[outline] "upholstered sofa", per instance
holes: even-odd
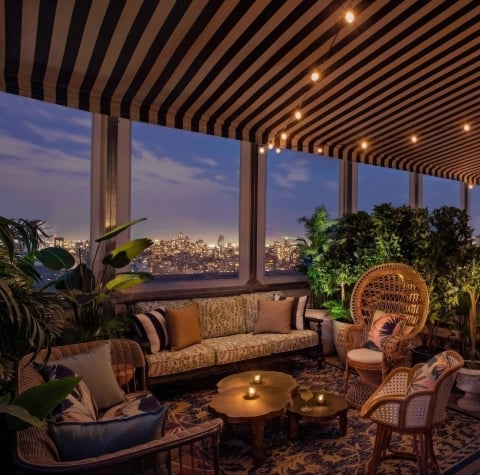
[[[253,363],[294,353],[318,350],[319,338],[317,331],[306,324],[304,318],[307,296],[283,296],[277,291],[247,293],[237,295],[161,301],[136,301],[131,311],[135,324],[137,339],[145,352],[148,385],[152,385],[219,372],[231,371],[233,366],[246,362]]]

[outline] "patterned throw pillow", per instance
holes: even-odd
[[[403,327],[406,319],[404,315],[400,314],[385,314],[384,312],[376,311],[368,335],[368,339],[364,346],[382,352],[385,341],[390,337],[401,333]]]
[[[96,419],[98,411],[89,389],[82,379],[77,386],[72,391],[62,402],[55,407],[49,419],[61,422],[69,421],[82,422],[92,421]],[[73,370],[61,364],[41,365],[36,364],[36,368],[46,381],[50,381],[59,380],[68,377],[78,376]]]
[[[434,356],[419,369],[415,374],[410,384],[407,394],[421,390],[429,390],[433,389],[438,379],[451,365],[445,351]]]
[[[148,349],[152,354],[157,353],[163,349],[168,348],[170,342],[167,329],[166,312],[165,308],[156,308],[158,309],[147,312],[133,315],[135,329],[145,343]]]
[[[277,294],[273,296],[275,301],[284,300],[288,300],[292,301],[291,322],[291,329],[304,330],[304,322],[305,312],[308,300],[308,295],[296,297],[286,297]]]

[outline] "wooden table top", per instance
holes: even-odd
[[[301,399],[299,395],[293,397],[292,404],[289,406],[288,411],[299,415],[303,417],[323,419],[327,420],[335,417],[340,413],[347,410],[349,406],[344,397],[335,394],[317,391],[313,391],[314,396],[308,403],[312,410],[309,412],[303,412],[299,409],[305,405],[305,401]],[[320,393],[325,394],[325,402],[322,406],[317,403],[317,398]]]
[[[291,401],[291,395],[287,390],[276,387],[272,387],[260,385],[255,386],[258,398],[250,399],[246,399],[245,396],[250,386],[239,386],[224,390],[214,395],[209,405],[210,409],[219,415],[227,418],[232,422],[240,422],[259,417],[273,417],[284,411]]]
[[[222,379],[217,383],[217,391],[221,392],[235,387],[252,385],[254,387],[276,387],[281,388],[293,395],[298,388],[298,383],[291,375],[282,372],[274,371],[253,370],[255,371],[247,371],[235,374],[233,374]],[[261,384],[254,384],[254,377],[259,374],[261,378]]]

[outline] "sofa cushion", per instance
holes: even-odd
[[[316,331],[306,329],[304,330],[293,330],[289,333],[285,334],[269,334],[268,337],[272,353],[273,354],[281,353],[298,350],[306,348],[315,347],[318,343],[318,335]]]
[[[274,300],[292,300],[291,323],[291,328],[300,330],[304,328],[304,320],[306,308],[308,300],[308,295],[300,296],[284,296],[276,294],[274,297]]]
[[[153,440],[158,432],[159,426],[163,427],[167,410],[167,406],[160,406],[156,411],[139,413],[131,416],[88,422],[49,422],[49,430],[56,445],[62,460],[77,460],[94,457],[132,447]]]
[[[146,369],[148,378],[153,378],[159,376],[168,375],[215,365],[215,353],[213,349],[205,345],[203,340],[202,343],[193,345],[177,351],[164,350],[154,354],[145,354],[147,364]]]
[[[198,306],[195,302],[185,307],[177,308],[166,308],[166,317],[170,342],[170,347],[173,352],[201,342],[200,325],[198,309]]]
[[[125,396],[117,381],[112,368],[110,342],[108,341],[94,347],[90,350],[59,359],[51,360],[48,364],[59,364],[67,367],[71,369],[77,374],[82,377],[91,393],[98,409],[104,409],[122,401]]]
[[[270,335],[258,334],[260,335],[247,334],[240,334],[203,340],[202,344],[211,348],[215,355],[215,363],[220,365],[260,357],[271,355],[271,346],[269,338]]]
[[[71,421],[94,421],[97,417],[97,408],[90,391],[82,379],[77,386],[72,391],[62,402],[55,407],[51,414],[51,418],[58,422]],[[78,376],[72,369],[60,364],[52,364],[50,365],[36,365],[36,367],[46,381],[52,381],[74,376]]]
[[[258,315],[258,301],[269,300],[273,300],[275,292],[255,292],[250,294],[241,294],[242,301],[243,313],[245,318],[246,328],[246,332],[248,333],[252,332],[256,322]]]
[[[177,300],[167,300],[145,301],[141,301],[136,303],[134,309],[134,313],[143,313],[158,309],[159,308],[178,308],[185,307],[193,303],[192,299],[181,299]]]
[[[292,306],[293,300],[280,300],[276,301],[272,300],[273,301],[259,301],[258,303],[259,307],[257,320],[254,327],[253,332],[254,334],[263,333],[289,333],[290,329]]]
[[[134,326],[136,334],[138,334],[142,341],[142,346],[152,353],[155,353],[169,346],[169,339],[167,327],[166,312],[165,308],[158,308],[148,312],[133,315]]]
[[[192,300],[198,304],[200,321],[201,334],[202,338],[212,338],[246,332],[246,325],[241,296],[236,296],[201,298],[196,298]]]

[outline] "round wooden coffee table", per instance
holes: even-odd
[[[255,371],[247,371],[235,374],[233,374],[222,379],[217,383],[217,391],[222,392],[228,389],[241,386],[246,386],[250,385],[254,387],[277,387],[285,390],[293,396],[298,392],[298,383],[293,377],[286,373],[275,371],[269,371],[257,370]],[[260,384],[255,384],[254,380],[255,376],[260,376],[261,380]]]
[[[320,405],[316,402],[320,392],[314,392],[314,396],[308,405],[312,408],[310,412],[302,412],[300,408],[306,404],[298,395],[293,398],[292,402],[287,411],[289,422],[289,435],[292,440],[298,437],[299,422],[301,418],[308,422],[322,422],[332,420],[338,417],[339,421],[339,432],[340,436],[345,436],[347,431],[347,414],[349,406],[346,400],[341,396],[323,392],[325,396],[325,404]]]
[[[228,424],[249,424],[251,429],[253,457],[255,464],[259,465],[263,463],[264,457],[264,437],[265,423],[267,420],[279,417],[283,415],[291,400],[291,395],[289,391],[281,388],[262,385],[255,386],[257,397],[253,399],[245,399],[249,385],[226,389],[214,395],[209,405],[209,409],[214,416],[220,417]]]

